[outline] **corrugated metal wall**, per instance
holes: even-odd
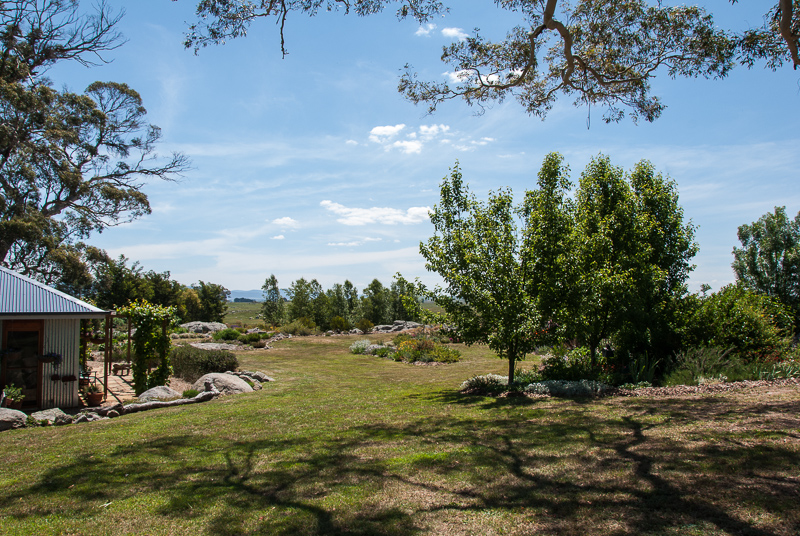
[[[44,325],[44,334],[43,349],[44,353],[55,352],[62,355],[63,360],[57,370],[52,363],[44,363],[42,377],[42,408],[49,408],[58,407],[65,408],[79,406],[79,381],[72,382],[54,381],[50,377],[55,373],[62,376],[72,375],[79,378],[79,349],[80,319],[46,319]]]

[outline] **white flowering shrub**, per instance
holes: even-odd
[[[360,355],[365,353],[367,349],[372,343],[367,339],[362,339],[364,340],[359,340],[354,342],[349,348],[350,352],[354,354]]]

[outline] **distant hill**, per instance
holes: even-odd
[[[232,302],[237,298],[244,298],[253,300],[257,302],[264,302],[264,292],[260,289],[256,290],[231,290],[230,293],[229,301]],[[288,299],[288,295],[285,289],[281,289],[281,293],[283,297]]]
[[[260,302],[264,301],[264,295],[262,289],[256,290],[231,290],[229,300],[232,301],[237,298],[242,298],[251,299]]]

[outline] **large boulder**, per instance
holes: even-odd
[[[252,392],[253,388],[244,380],[236,376],[222,373],[212,373],[204,375],[193,384],[193,388],[199,391],[205,391],[205,381],[210,381],[221,393],[226,395],[231,394],[236,394],[248,392]]]
[[[73,421],[73,417],[65,413],[59,408],[53,408],[32,413],[31,416],[39,422],[41,423],[48,422],[54,425],[62,425],[71,424]]]
[[[196,321],[179,325],[184,328],[191,332],[196,333],[204,333],[215,332],[227,329],[227,325],[217,322],[202,322]]]
[[[10,429],[24,427],[26,424],[27,416],[24,412],[7,408],[0,408],[0,431],[4,431]]]
[[[181,398],[182,394],[167,386],[157,386],[146,391],[138,396],[138,400],[144,402],[154,400],[169,400],[179,398]]]

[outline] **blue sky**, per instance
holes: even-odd
[[[511,187],[520,200],[526,188],[533,188],[544,155],[554,150],[564,154],[575,183],[590,158],[602,152],[627,170],[644,158],[677,182],[685,217],[697,225],[698,253],[689,289],[708,283],[715,289],[734,280],[730,266],[738,225],[754,221],[778,204],[794,215],[800,210],[800,71],[737,70],[723,81],[657,79],[652,87],[668,107],[657,122],[603,124],[601,109],[575,108],[563,98],[544,121],[526,115],[512,99],[479,115],[460,100],[446,103],[432,116],[402,98],[395,89],[404,64],[411,63],[424,79],[441,79],[449,69],[439,61],[441,47],[478,26],[484,35],[499,38],[518,21],[486,0],[458,0],[448,15],[423,28],[412,21],[397,22],[392,11],[365,19],[328,12],[314,18],[290,15],[286,30],[288,57],[281,59],[278,29],[270,22],[255,25],[247,37],[194,54],[181,46],[186,24],[194,20],[194,0],[107,0],[110,7],[127,11],[120,28],[129,42],[106,56],[112,63],[89,69],[76,65],[60,66],[48,73],[56,83],[79,91],[95,80],[125,82],[142,94],[150,122],[164,129],[160,153],[183,152],[192,159],[192,168],[178,183],[150,182],[146,186],[153,214],[93,236],[88,242],[137,261],[147,270],[168,271],[181,283],[214,282],[232,289],[258,289],[273,272],[283,288],[299,277],[316,278],[325,288],[349,278],[360,290],[376,277],[388,285],[396,272],[432,284],[439,279],[426,271],[417,246],[434,232],[425,214],[438,200],[438,184],[457,160],[471,189],[480,197],[499,187]],[[724,25],[738,28],[759,25],[761,14],[750,5],[708,2]]]

